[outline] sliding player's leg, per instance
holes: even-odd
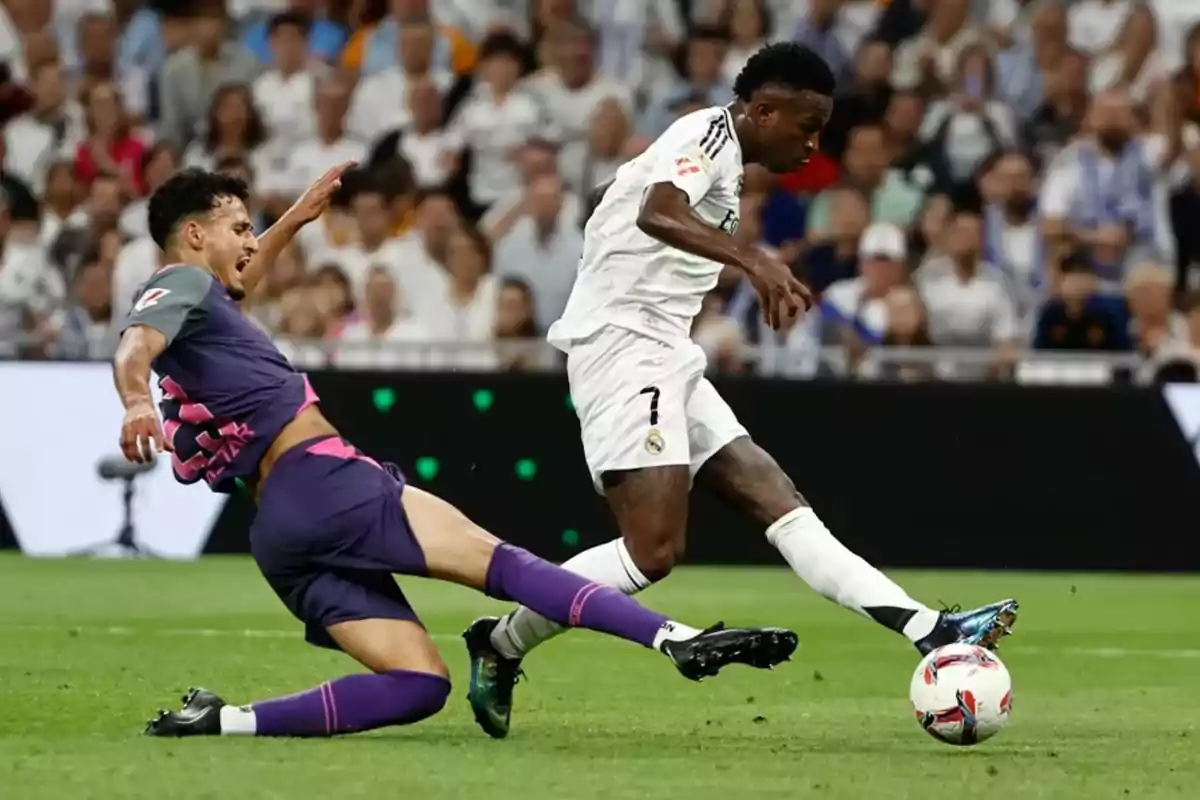
[[[797,645],[794,633],[777,628],[725,629],[721,624],[702,630],[679,623],[647,609],[623,593],[560,568],[487,533],[450,504],[426,492],[408,486],[401,499],[411,532],[423,555],[428,575],[482,590],[493,598],[513,600],[564,626],[586,628],[610,634],[661,652],[687,677],[696,680],[715,674],[725,665],[736,662],[766,669],[788,658]]]
[[[846,547],[834,537],[773,458],[746,435],[730,441],[710,457],[696,475],[697,484],[724,499],[763,526],[769,541],[778,548],[794,571],[814,590],[831,600],[907,637],[922,652],[960,640],[993,648],[999,638],[1008,634],[1016,618],[1018,604],[1012,599],[964,612],[936,611],[911,598],[901,587]],[[713,397],[718,397],[710,385]]]

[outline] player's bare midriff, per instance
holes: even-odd
[[[338,431],[323,415],[317,406],[313,405],[306,408],[284,427],[271,444],[258,466],[258,474],[254,484],[256,498],[277,460],[289,450],[305,441],[318,437],[338,435]]]

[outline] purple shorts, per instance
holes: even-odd
[[[306,640],[315,645],[338,649],[325,628],[336,623],[371,618],[419,621],[392,574],[427,575],[425,557],[410,529],[400,498],[406,481],[396,465],[376,463],[338,436],[314,438],[291,448],[278,459],[262,487],[257,514],[250,532],[251,551],[264,577],[292,613],[306,625]]]

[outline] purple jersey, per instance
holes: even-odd
[[[215,492],[231,493],[237,479],[256,476],[258,464],[280,431],[304,409],[318,401],[306,377],[295,370],[266,334],[243,315],[224,287],[209,271],[190,265],[172,265],[160,270],[138,290],[137,298],[121,330],[141,324],[159,331],[166,337],[167,346],[152,365],[163,391],[162,411],[165,435],[174,447],[172,463],[175,476],[181,483],[193,483],[203,478]]]

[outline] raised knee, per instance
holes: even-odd
[[[684,537],[670,531],[657,531],[652,534],[638,533],[625,537],[626,546],[635,565],[646,578],[654,582],[666,577],[682,559],[685,549]]]

